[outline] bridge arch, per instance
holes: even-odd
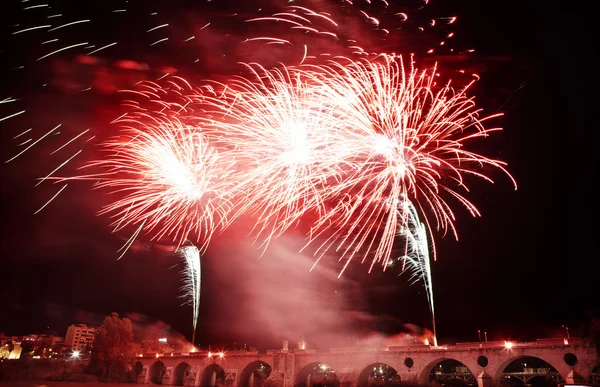
[[[295,381],[295,387],[339,387],[340,382],[335,371],[327,364],[323,362],[312,362],[303,367],[297,375]]]
[[[431,383],[434,379],[438,384],[455,385],[461,385],[465,386],[472,385],[477,385],[476,376],[472,369],[460,361],[449,357],[445,358],[438,358],[430,362],[422,368],[418,381],[419,383],[427,385]]]
[[[560,374],[558,366],[540,357],[518,355],[510,358],[501,363],[497,370],[496,375],[493,376],[494,385],[507,384],[507,381],[512,380],[513,384],[521,384],[516,381],[519,380],[524,384],[533,384],[534,386],[549,385],[541,382],[541,379],[550,381],[550,384],[556,384],[565,380],[567,375]]]
[[[239,376],[238,383],[238,387],[262,387],[267,378],[271,375],[272,368],[269,364],[263,361],[258,360],[250,363],[242,370]]]
[[[202,371],[200,381],[200,387],[219,387],[225,385],[225,370],[219,365],[214,363],[209,365]]]
[[[164,375],[166,372],[166,368],[163,362],[159,360],[156,360],[151,366],[149,370],[149,374],[148,379],[151,383],[156,384],[162,384],[162,379]]]
[[[189,364],[185,362],[181,362],[174,368],[173,373],[172,380],[172,384],[178,386],[183,386],[185,383],[185,381],[191,370],[191,368]]]
[[[357,378],[357,387],[368,387],[372,385],[381,386],[399,386],[401,383],[401,377],[396,369],[387,364],[378,362],[369,365],[361,370]]]

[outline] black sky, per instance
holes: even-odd
[[[576,328],[586,319],[585,311],[600,312],[596,248],[597,182],[596,120],[598,80],[591,10],[580,4],[572,5],[538,1],[429,1],[431,14],[456,14],[459,18],[455,30],[461,44],[477,49],[470,61],[482,69],[482,79],[476,87],[477,97],[488,113],[503,111],[503,132],[481,145],[489,155],[506,160],[520,188],[513,192],[509,181],[498,174],[495,185],[473,182],[471,195],[484,217],[472,219],[465,211],[457,210],[460,241],[437,234],[438,261],[432,264],[439,340],[476,340],[477,329],[486,330],[491,338],[525,339],[559,334],[561,323]],[[32,188],[41,165],[56,165],[40,155],[26,155],[20,162],[1,165],[0,214],[3,220],[0,249],[0,332],[23,334],[50,328],[63,333],[69,323],[92,322],[112,311],[135,313],[165,322],[189,338],[191,311],[179,306],[180,266],[172,267],[177,261],[159,246],[141,246],[119,261],[114,254],[124,241],[107,232],[106,219],[95,217],[92,203],[103,202],[100,194],[83,185],[76,186],[66,199],[36,216],[31,215],[57,187]],[[247,319],[266,327],[260,316],[270,314],[254,307],[256,297],[269,297],[243,286],[260,287],[260,276],[271,282],[272,271],[253,255],[239,260],[245,250],[237,245],[235,232],[219,237],[205,256],[199,339],[203,343],[246,341],[257,345],[284,337],[283,329],[271,336],[240,328]],[[341,282],[318,272],[313,279],[291,272],[289,283],[316,288],[327,281],[326,292],[339,289],[344,307],[360,312],[361,329],[396,334],[402,322],[430,327],[427,305],[420,285],[406,286],[406,278],[393,273],[367,272],[367,266],[354,268]],[[39,92],[31,100],[49,106],[38,119],[45,124],[66,117],[73,127],[100,121],[98,109],[76,99],[53,92]],[[5,68],[2,83],[10,93],[0,92],[1,99],[33,80],[13,75],[6,64],[13,50],[25,53],[30,47],[5,46],[1,55]],[[3,160],[14,154],[12,120],[0,123]],[[96,104],[112,107],[110,98],[97,97]],[[289,270],[304,270],[303,265],[290,265]],[[282,282],[280,292],[294,292]],[[152,59],[162,64],[169,61],[160,57]]]

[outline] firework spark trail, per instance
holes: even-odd
[[[405,217],[407,220],[399,225],[399,234],[406,242],[404,255],[397,259],[402,260],[403,268],[406,267],[410,270],[414,284],[420,280],[425,288],[432,319],[432,326],[434,346],[437,346],[437,340],[435,318],[435,313],[433,291],[433,283],[432,278],[428,239],[428,229],[426,225],[420,221],[419,215],[417,209],[408,199],[404,198],[400,208],[397,210],[399,219]]]
[[[88,56],[96,53],[107,48],[114,46],[117,44],[118,44],[118,42],[114,42],[109,44],[108,44],[92,51],[87,54]]]
[[[13,32],[12,35],[15,35],[20,34],[26,32],[37,30],[39,29],[50,28],[53,26],[49,25],[39,25],[41,26],[37,26],[28,28]]]
[[[404,47],[404,51],[415,52],[422,50],[424,55],[430,55],[438,52],[455,53],[450,43],[455,34],[449,27],[457,20],[455,16],[426,19],[422,11],[427,2],[416,8],[412,9],[411,16],[404,12],[389,13],[384,11],[380,17],[367,13],[372,11],[371,2],[355,3],[346,0],[343,13],[335,4],[321,5],[318,11],[298,5],[287,6],[272,15],[247,18],[244,22],[256,24],[258,29],[262,31],[270,24],[277,32],[271,36],[261,31],[262,36],[247,38],[242,42],[264,41],[270,44],[284,42],[300,51],[311,48],[311,56],[306,50],[303,54],[300,63],[304,63],[308,59],[315,59],[320,56],[351,55],[363,58],[377,56],[382,52],[382,48],[388,45],[393,52]],[[378,1],[379,5],[386,9],[390,6],[386,1]],[[428,43],[423,42],[423,33],[428,30]],[[421,42],[421,46],[414,46],[409,43],[413,40]],[[403,9],[413,8],[405,3]],[[418,39],[410,39],[415,34],[419,35]],[[434,28],[438,33],[430,33]],[[456,52],[464,53],[464,49]]]
[[[55,27],[47,31],[50,32],[63,28],[78,24],[91,22],[90,21],[89,19],[83,19],[85,20],[80,20],[72,22],[66,23],[62,25]]]
[[[52,155],[56,153],[62,149],[66,147],[73,142],[86,133],[91,129],[87,129],[72,138],[64,144],[59,147],[49,154]]]
[[[77,47],[84,46],[88,44],[88,42],[81,42],[83,43],[79,43],[64,47],[49,53],[38,58],[36,61],[39,61],[46,58],[51,56],[57,53]]]
[[[63,124],[60,124],[55,127],[42,136],[22,151],[5,162],[6,163],[8,163],[14,160],[26,152],[34,146],[52,133],[56,131]]]
[[[36,211],[32,214],[34,215],[38,214],[40,212],[47,206],[57,197],[60,195],[67,186],[67,184],[66,184],[54,195],[42,206]]]
[[[29,128],[13,137],[13,139],[16,139],[31,131],[32,129],[33,128]]]
[[[183,293],[182,298],[186,299],[186,304],[192,306],[193,312],[193,319],[192,323],[193,327],[192,340],[192,346],[195,346],[195,337],[197,324],[199,316],[199,312],[201,289],[201,257],[200,252],[196,246],[192,245],[186,245],[179,248],[177,252],[182,257],[185,262],[186,266],[182,273],[184,277],[182,289]]]
[[[19,116],[24,113],[26,112],[26,110],[22,110],[22,111],[17,112],[4,117],[0,117],[0,122]],[[17,101],[17,99],[12,97],[5,97],[7,98],[0,99],[0,106],[4,104],[8,104]],[[18,137],[19,136],[14,136],[13,139]]]
[[[0,122],[17,116],[22,114],[26,112],[26,110],[22,110],[22,111],[16,113],[3,117],[0,118]]]
[[[65,166],[67,164],[82,152],[82,150],[79,150],[74,154],[62,163],[44,177],[39,180],[37,184],[34,186],[38,186],[46,180],[48,179],[61,168]]]
[[[117,252],[117,253],[121,252],[117,259],[118,260],[120,260],[126,253],[133,244],[145,225],[146,220],[144,220],[133,234]]]

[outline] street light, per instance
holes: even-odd
[[[75,359],[79,359],[80,357],[80,351],[78,350],[74,350],[72,353],[71,358]]]

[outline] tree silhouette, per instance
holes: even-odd
[[[103,325],[99,328],[92,345],[92,352],[90,366],[95,374],[96,374],[103,380],[111,382],[120,382],[127,381],[133,369],[133,361],[134,357],[133,346],[133,337],[131,321],[127,318],[120,318],[117,313],[113,313],[104,319]]]

